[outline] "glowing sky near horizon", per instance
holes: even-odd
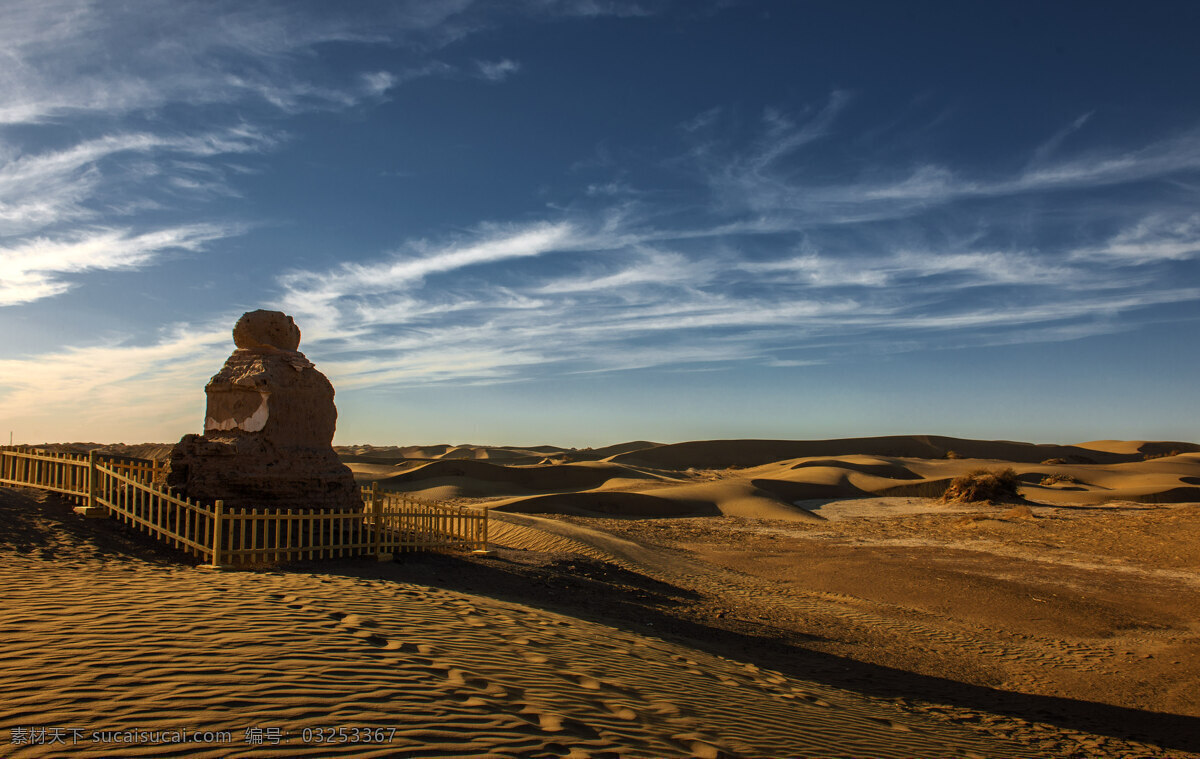
[[[132,2],[9,0],[0,5],[0,427],[17,441],[168,442],[202,429],[205,383],[233,348],[229,330],[242,311],[268,307],[292,314],[304,334],[301,348],[338,388],[338,443],[463,443],[588,445],[726,437],[815,438],[914,433],[1061,442],[1106,438],[1197,440],[1200,306],[1200,61],[1193,46],[1200,10],[1195,2],[773,2],[550,0],[511,2]]]

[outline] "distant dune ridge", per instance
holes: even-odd
[[[1018,475],[1020,499],[1049,504],[1119,502],[1174,503],[1200,500],[1200,445],[1190,442],[1101,440],[1068,445],[976,440],[926,435],[911,435],[819,440],[712,440],[665,444],[637,441],[592,449],[454,445],[395,447],[352,446],[337,449],[362,482],[379,481],[383,487],[433,499],[471,499],[500,511],[638,517],[725,515],[796,520],[820,519],[804,503],[824,499],[941,496],[955,477],[980,468],[1013,468]]]
[[[1020,496],[1031,501],[1052,504],[1128,501],[1157,504],[1200,501],[1200,445],[1191,442],[1101,440],[1068,445],[976,440],[926,435],[911,435],[819,440],[709,440],[668,444],[634,441],[593,449],[534,446],[433,445],[419,446],[339,446],[334,449],[362,483],[378,481],[384,488],[436,500],[469,499],[501,511],[642,517],[723,515],[802,520],[818,518],[802,502],[826,499],[941,496],[953,478],[979,468],[1013,466],[1020,481]],[[116,455],[163,458],[170,448],[161,444],[123,445],[72,444],[51,447],[85,450],[95,448]]]

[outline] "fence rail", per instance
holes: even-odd
[[[176,494],[154,482],[161,470],[160,461],[63,453],[26,448],[1,448],[0,453],[0,484],[28,486],[62,494],[80,504],[75,511],[91,516],[110,516],[137,530],[221,568],[368,555],[386,559],[398,552],[429,550],[487,550],[488,518],[487,511],[425,502],[400,494],[381,491],[376,483],[362,491],[364,505],[362,509],[336,510],[269,508],[229,508],[220,500],[208,505]]]

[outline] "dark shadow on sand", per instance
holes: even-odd
[[[271,571],[313,573],[419,584],[517,603],[687,645],[706,652],[734,658],[793,677],[886,699],[914,699],[996,714],[1185,751],[1200,752],[1200,718],[1141,710],[1059,697],[1022,694],[891,668],[807,649],[803,643],[818,639],[773,627],[768,620],[755,622],[753,633],[702,623],[671,612],[700,598],[696,593],[608,563],[574,554],[550,554],[499,549],[487,557],[441,554],[406,554],[390,564],[364,559],[293,563]],[[195,560],[108,520],[93,520],[75,515],[69,502],[37,491],[6,487],[0,502],[0,548],[25,552],[37,551],[51,560],[57,550],[180,566],[197,564]],[[752,626],[740,619],[743,628]]]
[[[291,570],[406,582],[479,595],[610,625],[620,629],[680,643],[712,654],[735,658],[794,677],[885,699],[914,699],[995,714],[1184,751],[1200,752],[1200,718],[1142,710],[1062,697],[1022,694],[873,664],[807,649],[803,642],[817,638],[775,628],[767,620],[759,624],[761,635],[708,625],[672,614],[670,610],[698,597],[692,592],[601,561],[572,554],[542,554],[538,562],[533,552],[500,549],[487,558],[440,554],[407,554],[397,563],[345,562],[291,566]]]

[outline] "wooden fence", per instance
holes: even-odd
[[[153,481],[160,472],[160,461],[99,456],[93,451],[87,456],[24,448],[4,448],[0,450],[0,484],[28,486],[59,493],[80,504],[75,511],[91,516],[110,516],[173,547],[183,550],[218,568],[242,567],[291,561],[371,555],[387,560],[396,552],[430,550],[487,551],[488,523],[487,511],[425,502],[400,494],[381,491],[376,483],[362,490],[364,505],[362,509],[336,510],[265,508],[227,508],[221,500],[209,505],[173,493]]]

